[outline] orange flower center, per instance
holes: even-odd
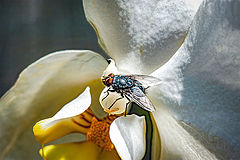
[[[87,134],[86,134],[88,142],[89,141],[91,141],[100,147],[103,148],[108,151],[112,151],[114,148],[113,142],[112,144],[109,134],[109,131],[110,125],[114,119],[115,119],[119,116],[112,115],[107,117],[102,120],[99,120],[95,117],[92,118],[92,120],[90,128],[88,130]]]

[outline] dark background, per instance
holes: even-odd
[[[88,23],[85,18],[81,0],[0,0],[0,97],[13,85],[21,71],[35,61],[51,52],[68,49],[89,49],[103,54],[103,52],[97,43],[96,35],[92,27]]]

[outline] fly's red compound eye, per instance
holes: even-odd
[[[113,79],[112,78],[108,78],[105,82],[104,84],[109,87],[109,85],[110,87],[113,81]]]
[[[110,77],[114,77],[114,75],[115,74],[111,73],[107,76]]]

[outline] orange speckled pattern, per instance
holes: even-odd
[[[108,151],[112,151],[114,149],[114,145],[112,143],[110,139],[109,132],[110,125],[109,120],[109,118],[106,118],[103,120],[102,121],[97,119],[98,118],[93,117],[92,121],[91,126],[89,129],[87,133],[87,141],[91,141],[100,147],[103,148]],[[111,123],[113,121],[112,119]]]

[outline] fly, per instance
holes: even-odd
[[[116,92],[118,93],[122,96],[118,98],[108,107],[109,111],[113,105],[119,100],[124,98],[125,96],[128,101],[126,104],[125,115],[126,115],[127,106],[128,106],[130,102],[134,102],[135,103],[142,108],[146,110],[151,112],[155,111],[155,109],[153,105],[149,99],[146,95],[146,89],[147,89],[152,86],[157,85],[161,82],[160,81],[159,79],[155,77],[144,75],[115,75],[111,73],[106,77],[102,78],[102,81],[105,86],[109,87],[107,91],[106,92],[106,96],[102,98],[102,101],[109,96],[109,92]]]

